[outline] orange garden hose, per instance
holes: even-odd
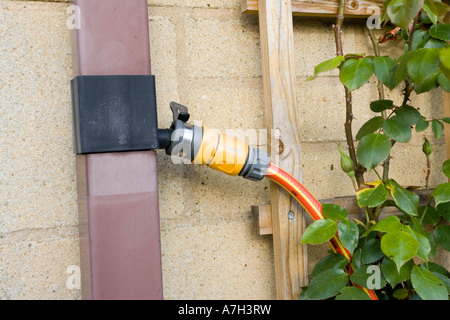
[[[306,188],[290,175],[282,169],[271,163],[270,164],[266,174],[266,177],[279,185],[291,194],[302,206],[308,213],[314,221],[321,219],[326,219],[322,213],[322,206]],[[352,257],[349,251],[344,247],[339,238],[337,232],[334,237],[328,241],[335,253],[339,253],[345,256],[350,262]],[[374,291],[364,288],[354,284],[354,285],[367,293],[372,300],[378,300],[378,298]],[[349,263],[347,272],[350,274],[354,271],[350,263]]]

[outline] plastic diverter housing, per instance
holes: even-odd
[[[74,148],[76,154],[127,151],[150,150],[159,148],[156,105],[155,84],[154,75],[110,75],[108,76],[77,76],[71,81],[74,131]]]

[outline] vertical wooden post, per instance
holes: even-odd
[[[273,141],[269,133],[269,140],[271,155],[271,160],[301,182],[301,164],[300,143],[297,126],[296,113],[295,75],[293,45],[293,26],[291,6],[291,0],[259,0],[258,5],[262,58],[265,111],[267,128],[271,131],[276,130],[279,134],[279,140]],[[301,207],[290,195],[275,184],[271,184],[271,200],[273,235],[277,299],[298,299],[300,294],[300,288],[307,283],[307,262],[306,245],[300,245],[300,239],[305,226],[303,211]]]

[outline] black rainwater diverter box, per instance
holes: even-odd
[[[77,76],[71,81],[72,95],[74,135],[74,149],[77,154],[144,150],[150,150],[159,148],[158,137],[158,128],[156,106],[155,80],[153,75],[114,75],[112,76]]]

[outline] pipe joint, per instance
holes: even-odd
[[[256,148],[250,146],[245,142],[235,138],[227,136],[216,129],[206,127],[192,126],[186,125],[190,117],[187,107],[171,101],[170,107],[173,113],[173,121],[170,130],[172,130],[171,139],[170,143],[166,140],[167,136],[164,136],[164,141],[160,141],[160,146],[164,146],[168,155],[181,157],[189,160],[196,164],[208,165],[211,168],[234,176],[238,175],[250,180],[258,181],[263,179],[268,169],[270,162],[270,158],[268,154]]]

